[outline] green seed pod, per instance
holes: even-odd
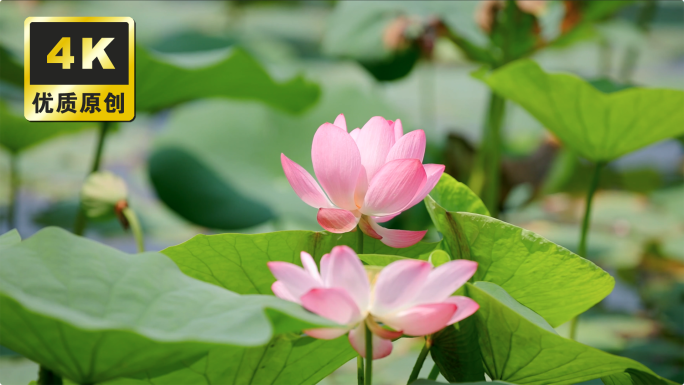
[[[92,219],[109,217],[115,215],[117,210],[117,206],[125,207],[128,193],[126,185],[123,179],[108,171],[92,173],[86,180],[81,190],[81,202],[82,208],[87,217]]]
[[[449,255],[449,254],[442,250],[434,250],[430,255],[428,260],[434,267],[438,267],[445,263],[449,262],[451,259]]]

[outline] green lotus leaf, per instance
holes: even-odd
[[[553,332],[549,324],[529,309],[517,303],[500,287],[489,282],[478,282],[466,285],[468,295],[480,305],[480,309],[472,316],[476,321],[483,362],[490,379],[505,381],[523,385],[537,385],[553,383],[558,385],[573,384],[601,377],[606,383],[621,384],[640,384],[665,385],[674,383],[659,376],[643,365],[630,359],[613,355],[562,337]]]
[[[471,213],[447,211],[436,198],[468,196],[468,189],[465,185],[447,180],[446,184],[441,180],[436,189],[437,194],[430,194],[425,200],[429,212],[437,228],[444,236],[445,248],[451,252],[452,258],[471,259],[479,264],[474,280],[491,282],[499,285],[517,300],[543,317],[553,326],[558,326],[593,306],[610,293],[614,285],[614,279],[593,263],[529,231],[486,216]],[[458,190],[445,193],[447,189]],[[445,200],[445,205],[452,204]]]
[[[200,226],[217,229],[230,230],[241,229],[255,226],[273,218],[274,214],[269,207],[251,199],[238,191],[225,180],[221,178],[210,168],[187,151],[177,148],[161,148],[155,150],[150,157],[148,170],[150,178],[160,200],[185,219]]]
[[[4,103],[0,102],[0,135],[0,145],[12,153],[18,153],[28,148],[38,144],[50,138],[65,134],[77,132],[89,127],[94,127],[94,123],[66,122],[42,122],[38,124],[27,121],[25,117],[12,110]]]
[[[442,174],[440,180],[433,190],[428,194],[447,211],[460,212],[467,212],[490,216],[489,212],[484,204],[478,196],[464,184],[447,174]]]
[[[157,111],[187,101],[201,98],[220,97],[261,101],[272,107],[292,113],[301,112],[317,101],[320,93],[319,87],[299,76],[282,83],[275,82],[261,65],[245,51],[239,48],[233,48],[221,61],[202,67],[181,67],[159,56],[155,56],[142,49],[136,50],[136,74],[138,81],[136,86],[137,107],[138,111]]]
[[[301,265],[300,254],[305,251],[312,255],[317,262],[336,245],[347,245],[356,250],[357,233],[334,234],[326,232],[302,231],[283,231],[263,234],[240,234],[198,235],[183,243],[161,251],[174,261],[182,271],[190,276],[242,294],[272,294],[271,286],[276,280],[266,266],[268,261],[283,261]],[[399,255],[403,257],[417,258],[439,247],[439,243],[420,242],[408,248],[400,249],[391,248],[374,239],[364,235],[364,254]]]
[[[16,229],[13,229],[1,235],[0,236],[0,249],[7,248],[11,246],[15,245],[21,242],[21,239],[20,235]]]
[[[350,346],[346,336],[331,340],[318,340],[310,337],[291,334],[283,334],[276,337],[265,346],[253,348],[216,348],[210,351],[208,355],[198,360],[189,360],[183,363],[184,368],[169,373],[163,370],[155,370],[141,373],[133,378],[121,378],[102,385],[175,385],[250,384],[257,385],[265,384],[282,385],[298,384],[313,385],[354,357],[356,353]]]
[[[46,228],[25,241],[3,249],[0,260],[0,306],[3,312],[0,322],[0,344],[9,348],[69,379],[82,384],[96,383],[153,369],[198,359],[214,348],[227,347],[253,347],[265,345],[277,335],[330,324],[330,322],[304,310],[301,306],[269,296],[253,295],[242,296],[184,275],[170,259],[160,253],[127,254],[56,228]]]
[[[519,104],[551,131],[569,148],[587,159],[597,162],[606,162],[659,141],[684,134],[684,91],[664,89],[631,88],[606,94],[575,75],[558,73],[550,74],[543,71],[538,64],[530,60],[520,60],[500,68],[484,80],[497,93]]]

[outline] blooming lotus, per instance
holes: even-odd
[[[293,189],[304,202],[318,209],[317,220],[325,230],[335,233],[351,232],[357,225],[363,232],[389,246],[398,248],[411,246],[421,240],[427,231],[411,231],[387,229],[378,225],[393,218],[423,200],[438,182],[444,170],[444,165],[422,164],[426,142],[424,130],[417,130],[404,135],[400,119],[394,122],[378,116],[371,118],[361,129],[357,128],[348,133],[344,115],[340,114],[332,124],[325,123],[319,127],[314,137],[312,147],[312,159],[314,171],[320,186],[305,169],[281,153],[281,161],[285,174]]]
[[[283,299],[301,304],[307,310],[343,325],[341,328],[318,328],[304,331],[311,337],[322,339],[333,339],[348,333],[348,338],[352,346],[361,356],[365,358],[365,327],[369,328],[372,334],[373,359],[383,358],[391,353],[393,340],[403,335],[420,336],[432,334],[471,315],[478,309],[479,305],[470,298],[451,295],[476,272],[477,262],[465,260],[454,260],[435,268],[427,261],[408,259],[393,262],[376,274],[367,273],[355,252],[347,246],[335,246],[330,253],[323,256],[320,262],[320,274],[312,257],[305,252],[300,253],[303,268],[287,262],[269,262],[268,267],[278,280],[271,286],[274,294]]]

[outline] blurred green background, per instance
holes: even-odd
[[[466,183],[481,139],[489,90],[470,73],[481,68],[439,31],[442,23],[478,44],[488,39],[474,17],[484,2],[370,2],[294,1],[125,2],[5,1],[0,4],[0,168],[0,233],[7,230],[12,158],[18,172],[15,224],[24,239],[48,224],[71,229],[77,214],[80,187],[91,166],[99,125],[39,126],[25,122],[22,115],[23,22],[28,16],[130,16],[136,21],[138,114],[133,122],[116,125],[107,135],[101,167],[126,179],[130,204],[140,215],[148,250],[158,250],[180,243],[199,233],[242,232],[252,233],[292,229],[318,230],[316,210],[303,203],[291,189],[280,167],[281,152],[311,171],[310,146],[316,128],[344,112],[350,129],[361,126],[373,115],[402,120],[405,131],[424,129],[428,140],[426,162],[446,164],[449,173]],[[663,141],[610,163],[604,174],[593,212],[588,257],[616,277],[616,289],[607,299],[581,317],[578,341],[641,361],[660,375],[684,383],[684,140]],[[615,83],[684,90],[684,3],[659,1],[644,24],[644,2],[624,2],[567,42],[539,50],[533,57],[545,70],[575,73],[607,91]],[[564,150],[536,120],[515,104],[509,103],[503,131],[502,219],[537,233],[576,252],[590,166]],[[403,339],[390,357],[377,363],[377,383],[395,384],[406,378],[420,346]],[[85,235],[128,252],[135,252],[135,240],[113,219],[88,223]],[[0,358],[0,384],[25,384],[36,378],[37,365],[4,349]],[[554,0],[539,17],[540,37],[556,36],[567,5]],[[431,223],[422,203],[391,222],[394,228],[426,229]],[[322,382],[329,385],[354,382],[353,362]],[[427,237],[440,237],[432,228]],[[567,336],[567,324],[558,329]]]

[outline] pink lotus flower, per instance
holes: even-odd
[[[319,127],[314,137],[312,147],[312,159],[314,171],[323,190],[305,169],[281,153],[281,161],[285,174],[293,189],[304,202],[319,209],[317,217],[319,223],[325,230],[335,233],[351,232],[357,225],[366,234],[392,247],[399,248],[411,246],[422,239],[426,231],[391,230],[381,227],[379,223],[386,222],[423,200],[439,181],[445,167],[437,164],[422,164],[426,142],[424,130],[417,130],[404,135],[400,119],[393,122],[378,116],[371,118],[361,129],[357,128],[348,134],[344,115],[340,114],[333,123],[325,123]]]
[[[479,305],[470,298],[451,295],[473,275],[478,267],[476,262],[465,260],[450,261],[434,269],[428,261],[410,259],[395,261],[370,278],[355,252],[347,246],[335,246],[330,253],[322,256],[320,274],[312,257],[306,252],[301,253],[302,267],[286,262],[269,262],[268,267],[277,279],[271,290],[280,298],[301,304],[307,310],[345,326],[340,328],[326,328],[306,330],[307,335],[321,339],[334,339],[349,332],[348,338],[352,346],[361,356],[365,357],[365,324],[373,334],[373,359],[383,358],[391,353],[393,340],[403,335],[420,336],[432,334],[471,315],[478,309]]]

